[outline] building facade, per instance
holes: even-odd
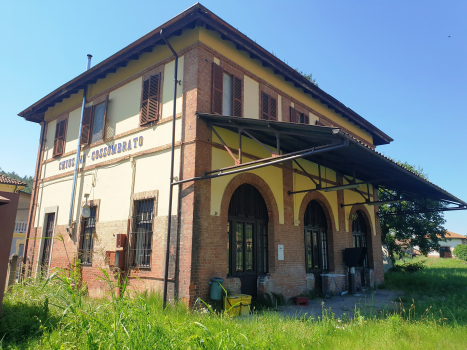
[[[102,295],[104,288],[94,276],[114,263],[128,274],[131,288],[161,290],[163,282],[168,220],[172,223],[168,273],[169,295],[191,303],[199,297],[207,298],[211,277],[222,277],[226,288],[233,292],[244,292],[254,296],[267,292],[281,293],[289,297],[323,287],[321,273],[347,274],[349,269],[343,265],[344,248],[366,247],[365,263],[359,270],[358,284],[369,287],[384,281],[377,205],[365,204],[377,200],[377,187],[364,176],[366,167],[359,165],[344,172],[340,166],[349,157],[331,151],[348,145],[382,162],[388,162],[374,151],[375,146],[390,143],[392,139],[360,116],[337,101],[205,8],[197,4],[47,96],[19,114],[30,121],[41,123],[43,130],[37,165],[38,180],[32,205],[31,228],[28,233],[27,260],[33,274],[46,273],[57,267],[66,267],[73,256],[81,259],[83,277],[91,295]],[[83,122],[71,235],[67,230],[84,86],[87,90]],[[175,123],[174,179],[172,217],[168,218],[172,129],[173,119]],[[178,55],[176,115],[172,116],[175,61],[161,33],[161,28]],[[82,218],[80,207],[87,202],[90,206],[90,218]]]

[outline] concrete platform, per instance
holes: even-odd
[[[280,307],[278,313],[286,317],[291,317],[295,318],[306,317],[321,318],[325,312],[329,313],[333,313],[335,318],[339,318],[346,317],[353,318],[355,309],[359,309],[361,314],[366,315],[373,315],[387,308],[395,308],[399,297],[404,294],[402,292],[383,290],[372,290],[363,292],[353,295],[347,294],[341,297],[337,301],[335,296],[325,300],[318,298],[309,301],[309,306],[301,306],[289,305]]]

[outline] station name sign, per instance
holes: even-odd
[[[139,136],[132,139],[131,138],[127,141],[123,141],[112,145],[102,147],[93,151],[82,152],[79,159],[79,163],[84,165],[86,162],[93,161],[103,158],[111,157],[117,154],[127,152],[137,148],[143,146],[143,136]],[[75,161],[76,157],[59,162],[59,170],[63,170],[73,168],[75,167]]]

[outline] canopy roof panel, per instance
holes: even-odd
[[[265,144],[275,147],[276,143],[276,134],[280,134],[280,148],[283,153],[290,153],[334,143],[344,140],[348,140],[348,146],[332,149],[324,153],[307,155],[303,158],[331,169],[341,174],[351,177],[355,175],[357,179],[390,189],[423,197],[467,206],[465,202],[438,186],[396,163],[391,159],[372,149],[353,137],[347,134],[338,128],[332,127],[309,125],[263,120],[207,114],[198,114],[199,118],[214,126],[218,126],[238,133],[238,128],[243,128],[260,141]]]

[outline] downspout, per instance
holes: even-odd
[[[83,94],[82,107],[77,145],[77,149],[75,163],[75,167],[73,181],[71,197],[69,217],[67,229],[69,236],[73,235],[72,234],[72,221],[74,205],[77,174],[79,163],[80,154],[81,146],[81,137],[83,118],[85,108],[87,91],[87,86],[85,86],[83,90]],[[88,54],[87,57],[87,66],[86,71],[90,69],[92,55]]]
[[[25,247],[23,253],[23,265],[27,264],[26,263],[27,257],[27,252],[29,240],[28,238],[30,234],[30,229],[31,229],[33,213],[35,212],[35,201],[38,188],[37,189],[39,174],[40,164],[42,160],[42,154],[44,141],[45,127],[45,120],[41,124],[41,129],[40,140],[39,151],[35,174],[33,187],[32,192],[32,199],[31,197],[32,202],[30,208],[28,216],[27,233],[25,243]]]
[[[178,70],[178,56],[168,41],[163,35],[163,31],[161,28],[160,34],[162,38],[172,52],[175,58],[174,81],[173,111],[172,130],[171,160],[170,173],[169,200],[168,214],[167,235],[167,239],[165,261],[164,283],[163,288],[163,306],[162,304],[163,311],[166,307],[167,301],[167,290],[169,262],[170,246],[171,224],[173,189],[174,158],[175,138],[176,108],[177,86],[178,82],[178,78],[177,74]]]

